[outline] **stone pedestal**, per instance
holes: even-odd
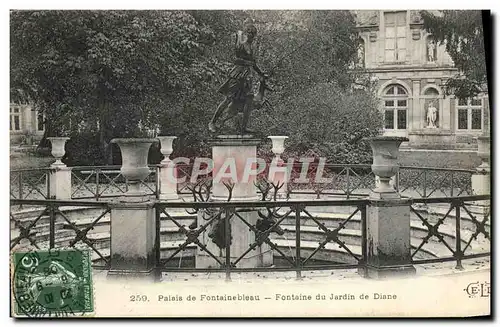
[[[178,138],[174,136],[158,136],[160,143],[161,149],[160,147],[161,153],[165,156],[158,167],[158,185],[159,199],[164,200],[175,200],[179,199],[177,191],[176,168],[174,162],[170,160],[169,156],[173,151],[173,141]]]
[[[177,193],[176,172],[175,164],[171,161],[164,163],[163,162],[158,166],[159,200],[175,200],[179,199],[178,193]]]
[[[414,130],[409,133],[409,143],[411,147],[418,148],[426,148],[445,149],[450,148],[451,144],[455,143],[455,140],[453,134],[450,130],[443,130],[439,128],[423,128],[425,129]]]
[[[277,186],[280,186],[280,189],[276,193],[276,199],[282,200],[287,198],[287,191],[288,187],[287,182],[289,178],[289,172],[292,168],[293,163],[289,165],[285,162],[278,156],[272,160],[269,170],[268,180]],[[274,187],[271,191],[274,197]]]
[[[490,187],[491,179],[491,170],[489,160],[491,155],[490,152],[490,141],[489,137],[485,136],[481,136],[477,138],[478,148],[477,153],[481,160],[481,164],[476,168],[476,173],[471,176],[472,195],[490,195],[491,193]],[[476,201],[473,203],[476,207],[477,205],[476,212],[485,213],[489,212],[490,201],[486,201]]]
[[[289,170],[293,169],[285,163],[281,157],[281,155],[284,151],[284,143],[288,136],[267,136],[272,142],[272,150],[276,157],[272,161],[270,166],[268,179],[275,185],[282,187],[277,191],[276,198],[279,199],[283,199],[287,198],[287,183],[289,176]]]
[[[411,263],[410,220],[410,201],[401,198],[400,194],[390,185],[391,178],[395,176],[398,170],[399,145],[409,139],[396,137],[375,137],[370,139],[370,143],[373,153],[373,159],[372,170],[379,180],[377,187],[370,193],[369,198],[370,202],[367,208],[366,225],[366,266],[363,272],[368,278],[384,278],[402,275],[415,274],[415,269]]]
[[[410,220],[410,203],[406,200],[398,199],[398,195],[394,194],[390,196],[386,193],[377,195],[374,191],[370,196],[371,202],[367,209],[367,256],[365,273],[368,278],[375,278],[377,279],[411,274],[415,274],[415,269],[411,263]]]
[[[214,166],[213,173],[213,186],[210,201],[219,201],[224,202],[228,200],[229,191],[224,183],[233,185],[230,201],[258,201],[259,198],[255,184],[255,175],[245,173],[245,169],[249,169],[252,161],[256,163],[256,147],[261,141],[250,136],[230,136],[223,135],[211,141]],[[232,243],[230,249],[232,263],[243,254],[255,240],[255,234],[240,218],[233,214],[230,220]],[[273,252],[266,243],[245,255],[246,256],[235,265],[239,268],[247,268],[269,266],[273,264]],[[219,249],[208,236],[212,228],[210,227],[199,237],[202,243],[224,263],[225,249]],[[205,252],[198,248],[196,256],[196,268],[216,267],[218,263]],[[237,213],[250,224],[254,226],[259,218],[257,211],[250,207],[244,212]],[[206,223],[206,213],[200,212],[198,216],[198,227]],[[236,207],[236,211],[242,208]],[[243,178],[249,175],[249,178]]]
[[[156,235],[155,230],[155,210],[153,207],[154,203],[150,201],[139,203],[116,203],[112,205],[111,214],[111,267],[108,273],[108,277],[139,278],[154,279],[155,254],[154,249],[155,239]]]
[[[471,181],[472,191],[473,195],[489,195],[490,193],[490,181],[491,177],[489,172],[485,171],[481,171],[479,169],[476,173],[471,176]]]
[[[59,165],[51,165],[50,169],[49,182],[49,191],[51,197],[60,200],[67,200],[71,199],[72,192],[71,183],[71,168],[70,168],[63,164]]]

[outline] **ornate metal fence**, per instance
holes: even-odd
[[[288,196],[297,195],[315,195],[318,199],[324,196],[334,196],[343,197],[347,199],[367,196],[376,186],[376,178],[372,171],[370,165],[355,165],[329,164],[325,165],[322,171],[318,171],[318,165],[311,164],[305,175],[309,182],[300,181],[303,177],[302,164],[292,166],[290,173],[290,179],[286,186]],[[472,195],[471,184],[471,178],[475,170],[402,166],[399,170],[392,183],[397,191],[406,196],[418,198],[439,197],[449,197],[465,195]],[[80,166],[71,168],[72,199],[91,199],[100,200],[122,194],[127,191],[127,183],[120,171],[120,166]],[[50,199],[50,174],[51,168],[36,169],[12,170],[10,177],[10,188],[11,198],[20,199]],[[182,195],[191,194],[191,187],[206,176],[199,176],[195,182],[191,182],[192,170],[192,165],[181,164],[176,166],[176,174],[179,179],[186,179],[177,185],[177,192]],[[158,166],[150,166],[150,173],[141,183],[141,187],[147,195],[158,195]],[[267,171],[260,174],[267,177]]]
[[[295,271],[299,278],[303,271],[313,270],[348,269],[363,267],[366,257],[366,226],[368,199],[344,200],[268,201],[244,202],[170,202],[156,201],[156,228],[155,247],[157,272],[224,272],[229,279],[232,272],[281,271]],[[93,254],[93,267],[110,268],[110,204],[104,201],[11,199],[10,222],[11,235],[10,250],[46,249],[70,247],[90,249]],[[456,268],[461,269],[463,260],[490,257],[491,227],[490,195],[467,196],[411,199],[411,209],[412,256],[414,264],[427,264],[452,261],[456,261]],[[242,263],[247,255],[265,249],[273,258],[275,265],[259,268],[246,268]],[[234,253],[231,245],[236,241],[232,226],[240,225],[239,230],[252,235],[247,245]],[[204,253],[206,259],[211,262],[210,267],[196,267],[194,262],[183,259],[197,254]],[[176,234],[174,241],[164,241],[165,232]],[[432,210],[424,207],[440,204]]]
[[[93,166],[91,167],[83,166],[71,167],[72,183],[72,190],[71,199],[88,199],[92,198],[98,200],[104,198],[115,197],[126,192],[128,189],[127,181],[120,171],[120,166]],[[157,195],[158,191],[157,176],[157,166],[150,166],[150,173],[141,183],[141,187],[146,195]]]
[[[30,169],[10,170],[10,195],[11,199],[51,199],[50,190],[50,168],[39,168],[35,169]]]
[[[23,200],[11,199],[10,224],[11,233],[10,244],[10,250],[25,250],[48,249],[69,247],[81,249],[91,249],[92,255],[93,267],[108,269],[110,265],[109,257],[110,249],[110,208],[108,204],[103,202],[87,201],[30,200]],[[23,205],[21,209],[13,208],[19,205]]]
[[[416,264],[451,261],[456,261],[456,269],[462,269],[462,260],[490,256],[491,237],[490,224],[491,216],[490,195],[482,195],[480,196],[467,196],[447,198],[426,198],[414,199],[411,207],[411,211],[419,220],[424,228],[426,235],[423,236],[420,243],[412,252],[412,258],[415,258],[418,253],[422,251],[423,246],[433,240],[435,241],[433,248],[436,252],[438,258],[432,259],[415,259],[412,261]],[[430,204],[446,204],[443,211],[432,214],[423,215],[421,205],[427,205]]]
[[[295,271],[298,277],[306,270],[342,269],[363,267],[366,256],[366,210],[367,200],[336,200],[332,201],[269,201],[247,202],[200,202],[180,203],[156,202],[157,218],[156,255],[159,272],[177,271],[192,272],[225,272],[228,279],[232,272],[278,271]],[[257,268],[246,268],[239,266],[247,255],[263,245],[273,251],[274,257],[283,263],[279,267],[273,266]],[[161,229],[162,221],[170,222],[182,236],[175,249],[166,255],[162,254]],[[183,267],[179,260],[184,252],[188,252],[194,246],[211,260],[210,268]],[[232,253],[232,240],[235,236],[231,235],[232,225],[240,225],[243,233],[250,232],[253,236],[245,250],[239,249],[237,254]],[[189,225],[175,217],[170,211],[179,209],[200,215],[201,219]],[[347,213],[342,219],[326,219],[317,213],[329,208],[341,208]],[[315,241],[304,241],[301,236],[302,232],[310,232],[315,229]],[[332,262],[329,254],[324,252],[337,251],[343,259],[338,262]],[[346,240],[354,232],[359,238],[360,245],[349,244]],[[260,217],[255,222],[251,218]],[[350,233],[343,233],[348,229]]]
[[[451,197],[465,195],[472,195],[471,182],[471,177],[475,172],[474,170],[424,167],[414,167],[404,166],[399,168],[399,172],[396,176],[396,188],[401,193],[409,196],[426,198],[431,197]]]

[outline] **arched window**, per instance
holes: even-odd
[[[387,87],[384,91],[383,95],[384,111],[384,128],[387,130],[396,130],[394,129],[402,130],[407,129],[407,120],[408,98],[408,94],[405,88],[400,85],[396,84],[392,84]]]

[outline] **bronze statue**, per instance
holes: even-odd
[[[236,129],[241,135],[254,133],[247,128],[250,113],[254,109],[270,103],[264,99],[265,90],[272,91],[266,82],[267,75],[262,72],[257,65],[253,53],[252,44],[257,32],[257,30],[252,21],[246,19],[243,31],[238,31],[235,44],[235,58],[234,65],[227,78],[218,91],[225,95],[225,99],[218,106],[209,124],[209,131],[216,132],[223,127],[225,122],[236,117]],[[260,77],[259,90],[255,96],[252,91],[252,71],[255,71]]]

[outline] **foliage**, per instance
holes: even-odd
[[[277,106],[271,114],[263,113],[259,116],[258,123],[272,135],[289,135],[286,146],[287,156],[297,157],[306,155],[317,157],[326,157],[329,163],[371,163],[371,152],[368,142],[363,142],[364,138],[378,135],[381,130],[377,127],[382,126],[382,118],[377,106],[377,101],[373,95],[364,91],[347,91],[332,83],[319,84],[303,93],[292,96],[286,106]],[[273,117],[286,117],[279,121]]]
[[[119,151],[108,143],[112,138],[150,136],[157,134],[178,136],[173,156],[209,155],[209,148],[205,141],[211,137],[206,127],[222,96],[216,91],[232,67],[234,36],[246,18],[253,18],[259,31],[255,47],[257,62],[262,70],[269,73],[274,92],[268,95],[273,107],[270,111],[253,112],[253,127],[264,135],[280,133],[292,136],[289,143],[295,151],[304,151],[310,147],[316,153],[327,154],[334,160],[365,160],[364,148],[354,144],[359,138],[377,133],[382,122],[373,114],[376,106],[369,89],[354,91],[352,87],[361,76],[350,70],[357,54],[358,40],[354,18],[348,11],[61,11],[11,11],[11,95],[29,97],[46,116],[46,134],[69,134],[72,138],[68,145],[68,152],[73,152],[71,163],[86,163],[101,164],[119,161]],[[160,156],[157,149],[151,149],[156,162]]]
[[[214,73],[211,62],[207,62],[203,57],[203,48],[213,42],[213,34],[205,27],[197,23],[192,16],[182,11],[15,11],[11,12],[11,89],[23,90],[47,118],[47,132],[53,135],[80,132],[84,130],[100,133],[100,143],[107,144],[112,137],[144,136],[151,130],[155,130],[161,114],[165,113],[165,106],[183,90],[192,90],[209,81]]]
[[[444,10],[441,15],[435,15],[427,11],[422,11],[421,13],[424,23],[424,28],[441,44],[445,44],[447,53],[449,54],[459,71],[458,75],[452,78],[447,81],[446,90],[448,94],[454,94],[460,98],[471,98],[482,92],[487,92],[487,76],[484,37],[482,15],[481,11],[463,10]]]

